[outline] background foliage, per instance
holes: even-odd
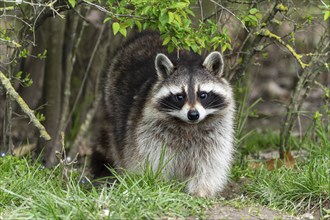
[[[288,107],[281,120],[281,136],[278,146],[281,152],[290,149],[289,138],[294,130],[298,117],[306,112],[301,112],[302,104],[318,80],[317,88],[322,88],[327,95],[329,64],[329,41],[328,30],[329,6],[327,2],[321,1],[208,1],[171,0],[161,1],[132,0],[91,2],[85,0],[79,1],[45,1],[41,4],[30,1],[2,1],[1,6],[1,71],[34,112],[38,120],[42,122],[53,140],[46,142],[38,137],[38,133],[32,126],[28,126],[29,120],[35,120],[30,117],[26,120],[25,115],[11,98],[9,93],[2,89],[1,108],[1,149],[13,152],[16,147],[27,146],[31,148],[38,145],[39,152],[44,148],[45,162],[50,165],[56,163],[55,152],[61,150],[61,132],[65,133],[69,155],[73,155],[80,150],[82,155],[88,154],[87,142],[82,143],[89,134],[88,130],[97,120],[97,107],[99,103],[99,76],[123,38],[131,36],[135,32],[150,29],[159,31],[169,51],[185,49],[201,53],[218,49],[224,52],[226,60],[226,74],[233,84],[237,83],[237,98],[243,107],[238,119],[239,136],[244,137],[246,120],[250,115],[246,113],[246,107],[259,97],[265,98],[265,94],[254,95],[251,89],[252,81],[259,82],[258,86],[271,93],[267,100],[275,100]],[[319,109],[322,115],[328,114],[327,110]],[[281,82],[275,77],[282,78]],[[310,116],[315,113],[307,112]]]
[[[0,152],[20,156],[31,152],[36,155],[42,154],[45,165],[65,164],[77,156],[82,165],[90,153],[99,121],[101,73],[108,66],[114,53],[125,39],[131,37],[137,32],[149,29],[159,31],[169,51],[191,50],[204,55],[209,51],[218,50],[224,53],[226,78],[230,80],[235,89],[238,106],[237,112],[237,166],[233,168],[234,177],[255,176],[253,186],[248,189],[265,204],[279,204],[284,200],[293,207],[300,201],[301,209],[309,208],[312,200],[322,210],[323,204],[327,204],[329,196],[329,171],[323,168],[328,165],[329,139],[329,88],[330,84],[329,57],[330,48],[329,31],[330,3],[324,0],[285,1],[277,0],[189,0],[124,0],[120,1],[58,0],[33,1],[29,0],[2,0],[0,6]],[[294,150],[307,151],[311,162],[302,161],[293,172],[279,170],[272,173],[257,169],[253,174],[243,168],[250,167],[257,168],[259,164],[249,164],[247,160],[258,158],[258,152],[269,148],[276,149],[284,165],[292,166],[291,154]],[[4,192],[0,187],[0,197],[7,200],[0,204],[7,204],[8,196],[20,201],[26,195]],[[277,186],[288,187],[291,194],[276,190]],[[10,169],[10,164],[3,160],[3,168]],[[25,171],[34,175],[38,171]],[[313,170],[318,170],[318,175],[313,175]],[[26,203],[31,201],[26,196]],[[302,184],[297,183],[298,177]]]

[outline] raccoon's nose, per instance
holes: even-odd
[[[194,121],[199,119],[199,112],[196,110],[189,110],[187,114],[189,120]]]

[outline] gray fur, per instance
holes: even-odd
[[[180,51],[178,60],[176,54],[168,54],[166,48],[164,48],[158,34],[151,32],[146,32],[125,44],[112,61],[111,66],[104,81],[104,119],[100,135],[100,142],[94,150],[92,157],[95,176],[102,176],[101,165],[108,164],[119,170],[122,168],[134,172],[143,172],[146,161],[156,170],[158,166],[163,146],[166,146],[165,160],[169,161],[163,172],[165,178],[176,178],[182,181],[187,181],[187,192],[193,195],[205,197],[214,196],[223,189],[229,173],[234,151],[234,131],[233,126],[235,106],[231,87],[222,76],[223,68],[223,60],[221,54],[217,52],[211,53],[206,59],[192,52]],[[192,110],[199,112],[199,118],[187,119],[187,114]],[[202,99],[203,95],[207,94],[206,98]],[[184,101],[180,101],[183,96]]]
[[[219,77],[221,77],[223,73],[224,68],[224,64],[222,56],[219,52],[212,52],[206,57],[203,63],[203,66],[207,68],[209,71],[213,73]]]
[[[155,59],[155,65],[157,73],[158,74],[160,78],[164,79],[165,78],[172,73],[174,67],[172,63],[168,58],[167,56],[161,53],[158,53]]]

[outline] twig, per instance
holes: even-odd
[[[69,161],[67,156],[66,154],[64,140],[64,134],[62,131],[60,135],[61,139],[61,151],[56,151],[55,154],[59,162],[58,167],[59,165],[62,169],[62,178],[60,181],[61,186],[63,180],[68,181],[70,176],[69,175],[72,170],[72,166],[78,162],[77,157],[78,157],[78,153],[75,158]]]
[[[113,13],[100,6],[89,1],[83,0],[82,2],[86,4],[94,7],[103,12],[107,14],[113,15]]]
[[[224,10],[226,11],[233,16],[239,21],[240,21],[240,22],[245,30],[249,33],[249,30],[248,29],[242,21],[232,12],[228,9],[217,2],[213,0],[209,0],[212,2],[223,9]]]
[[[95,77],[95,83],[94,96],[95,98],[90,108],[87,113],[84,121],[80,126],[79,130],[73,143],[70,148],[69,154],[69,157],[73,157],[79,150],[78,150],[82,143],[84,139],[87,135],[92,123],[96,113],[97,113],[98,109],[98,105],[100,104],[101,97],[99,85],[100,83],[100,75],[102,71],[97,71],[96,70],[97,74]],[[101,57],[108,57],[107,55],[106,48],[108,48],[110,40],[106,40],[98,47],[102,48],[98,50],[98,55],[99,53]],[[104,65],[100,65],[102,70]]]
[[[310,92],[310,88],[309,84],[315,82],[318,76],[321,72],[321,70],[315,70],[315,64],[319,61],[319,57],[313,56],[311,61],[307,68],[305,69],[301,75],[293,93],[290,100],[290,103],[287,108],[287,112],[285,117],[284,122],[281,128],[280,137],[280,144],[279,148],[280,158],[283,159],[284,157],[284,151],[290,150],[290,147],[288,146],[290,137],[293,129],[295,120],[297,117],[304,101]],[[320,51],[322,55],[322,53],[328,49],[329,45],[327,44],[325,45],[323,44],[326,38],[325,34],[321,39],[315,51]],[[302,91],[305,86],[306,89],[303,93]],[[302,96],[302,98],[298,97]]]
[[[9,96],[11,95],[7,93],[7,102],[8,100],[6,107],[7,107],[6,112],[7,127],[8,141],[9,151],[12,152],[13,152],[13,148],[14,148],[13,144],[12,133],[12,114],[13,112],[12,103]],[[11,78],[11,75],[10,76]]]
[[[203,1],[201,0],[198,1],[198,2],[200,10],[200,12],[201,20],[204,21],[203,5]]]
[[[14,15],[4,14],[0,16],[0,18],[5,17],[10,17],[20,21],[26,25],[30,28],[32,28],[32,26],[27,22],[21,18],[16,16],[17,15]]]
[[[231,3],[242,4],[247,4],[251,5],[252,4],[261,3],[262,1],[266,1],[264,0],[254,1],[248,0],[250,1],[241,1],[227,0],[227,1]]]
[[[76,52],[79,45],[81,41],[82,36],[86,26],[84,21],[81,29],[79,34],[76,40],[76,32],[75,34],[78,24],[78,18],[79,17],[75,16],[73,22],[69,23],[72,25],[69,29],[73,29],[73,35],[70,40],[67,40],[67,42],[72,41],[71,45],[73,44],[69,50],[69,52],[67,56],[65,75],[64,92],[64,97],[62,103],[62,110],[59,128],[59,132],[64,132],[66,127],[66,124],[69,112],[69,108],[71,91],[71,80],[72,76],[73,68],[76,62]]]
[[[133,15],[131,14],[115,14],[108,10],[98,5],[86,0],[82,0],[82,2],[88,5],[90,5],[107,14],[112,16],[119,17],[124,17],[137,18],[141,18],[143,17]]]
[[[245,72],[248,67],[250,62],[257,51],[256,49],[260,43],[261,39],[262,40],[263,36],[259,35],[256,35],[253,39],[252,37],[252,42],[248,44],[251,41],[245,40],[240,48],[240,52],[238,53],[242,54],[242,58],[243,62],[237,62],[237,66],[236,64],[231,70],[232,74],[229,76],[230,81],[237,80],[242,77],[245,73]],[[268,17],[261,23],[265,23],[265,26],[273,19],[279,10],[277,6],[278,6],[278,1],[276,1],[274,6],[269,13]],[[247,37],[251,37],[253,35],[249,32]]]
[[[90,59],[82,80],[81,85],[80,87],[74,103],[71,111],[68,116],[68,118],[72,118],[71,117],[75,109],[83,91],[84,86],[90,69],[94,59],[96,53],[99,45],[101,41],[102,37],[103,34],[105,29],[105,25],[103,25],[99,34],[99,36],[96,43],[94,48],[91,54],[91,58]],[[64,129],[66,128],[69,122],[68,120],[67,123],[65,125]]]
[[[327,8],[330,7],[322,0],[319,1]]]
[[[97,111],[101,98],[100,94],[99,96],[97,96],[93,103],[92,107],[89,109],[86,115],[85,120],[81,126],[80,124],[80,127],[76,137],[71,147],[68,155],[71,157],[77,154],[79,146],[80,146],[83,140],[83,139],[91,125],[93,119],[94,119],[96,111]]]
[[[33,111],[29,108],[25,101],[19,95],[12,86],[9,79],[0,71],[0,80],[7,92],[18,104],[26,115],[29,117],[34,126],[38,128],[40,133],[40,136],[46,140],[51,140],[51,138],[44,127],[35,116]]]
[[[273,39],[274,39],[288,49],[291,54],[293,55],[300,65],[302,69],[304,69],[309,65],[304,63],[303,63],[302,59],[301,61],[302,55],[299,54],[295,52],[295,51],[290,45],[286,43],[277,35],[273,33],[267,29],[263,28],[256,34],[260,34],[259,35]]]

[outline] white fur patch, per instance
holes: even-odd
[[[207,113],[203,106],[199,103],[196,103],[194,107],[195,107],[195,108],[199,113],[199,119],[196,121],[198,122],[202,121],[207,115]]]
[[[198,123],[204,119],[209,114],[210,110],[205,110],[203,106],[199,103],[197,103],[192,107],[188,104],[187,103],[180,109],[182,110],[177,110],[167,113],[182,120],[188,123],[194,124]],[[198,111],[199,113],[199,119],[194,121],[189,120],[188,118],[188,114],[189,110],[191,110],[194,109]]]
[[[174,94],[181,93],[182,91],[182,87],[177,86],[173,85],[169,86],[165,86],[160,89],[157,93],[154,98],[156,100],[158,100],[165,97],[171,95],[169,94]]]
[[[187,117],[187,114],[189,110],[189,106],[186,104],[180,109],[182,110],[177,110],[169,112],[168,114],[172,116],[176,117],[182,120],[183,121],[187,122],[189,121]]]
[[[212,91],[225,97],[231,96],[232,94],[231,89],[228,87],[218,86],[220,85],[215,83],[209,82],[207,83],[201,84],[199,85],[200,91],[210,92]]]

